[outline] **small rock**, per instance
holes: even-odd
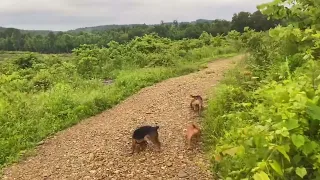
[[[153,179],[153,175],[148,174],[146,177],[150,179]]]
[[[97,171],[96,170],[95,170],[88,171],[92,174],[96,174]]]
[[[184,157],[182,155],[177,157],[180,159],[183,159]]]
[[[86,176],[82,179],[86,180],[90,180],[92,178],[90,176]]]
[[[118,170],[114,171],[115,174],[119,174],[120,172],[120,170]]]
[[[164,166],[162,166],[161,169],[164,170],[167,168]]]
[[[179,170],[178,177],[180,178],[184,178],[188,176],[188,175],[185,171],[181,170],[180,172]]]
[[[153,162],[151,163],[156,164],[156,161],[154,160],[151,161]]]
[[[166,165],[168,166],[166,167],[171,167],[173,164],[170,162],[169,161]]]
[[[90,161],[93,161],[94,159],[94,154],[92,153],[90,153],[89,158]]]
[[[43,177],[45,177],[45,178],[50,176],[49,173],[45,172],[44,171]]]
[[[154,167],[149,171],[153,172],[157,172],[157,168]]]
[[[45,143],[44,141],[41,141],[37,143],[37,145],[41,145]]]
[[[216,72],[213,70],[211,71],[207,71],[204,73],[208,74],[212,74]]]
[[[123,167],[122,170],[123,172],[127,172],[128,170],[128,168],[127,167]]]
[[[126,175],[127,178],[132,177],[133,177],[133,174],[131,173]]]

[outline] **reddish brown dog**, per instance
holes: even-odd
[[[201,131],[199,127],[198,127],[193,123],[192,123],[187,126],[186,135],[188,145],[188,149],[192,148],[191,147],[191,141],[193,137],[198,136],[200,135]]]

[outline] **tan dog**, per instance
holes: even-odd
[[[193,111],[198,111],[199,116],[200,115],[203,108],[203,100],[201,96],[199,95],[193,96],[195,95],[190,95],[193,99],[191,101],[190,106]]]
[[[192,148],[191,147],[191,141],[193,137],[198,136],[199,136],[201,132],[200,129],[201,128],[199,128],[193,123],[192,123],[188,125],[186,131],[186,136],[188,145],[188,149]]]

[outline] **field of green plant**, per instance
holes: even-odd
[[[175,41],[152,34],[137,37],[128,43],[122,44],[113,41],[108,44],[108,48],[99,48],[95,45],[82,45],[73,51],[72,55],[46,55],[35,53],[0,52],[0,70],[0,167],[17,160],[46,137],[56,132],[75,124],[81,120],[113,106],[142,88],[171,77],[182,75],[195,71],[215,58],[232,56],[239,52],[233,46],[235,40],[231,37],[218,36],[214,37],[204,32],[199,39],[187,39]],[[106,84],[103,80],[113,80],[110,84]]]
[[[227,73],[223,82],[215,89],[214,96],[210,98],[204,122],[204,130],[206,146],[212,161],[212,171],[223,179],[252,179],[256,180],[285,179],[291,180],[300,179],[316,180],[320,179],[320,99],[320,22],[319,18],[320,10],[319,0],[300,0],[294,1],[286,0],[276,1],[259,6],[260,10],[265,14],[275,18],[286,19],[291,23],[286,27],[277,27],[266,32],[255,32],[249,29],[239,36],[239,44],[246,48],[250,54],[249,58]],[[285,6],[285,2],[291,6]]]

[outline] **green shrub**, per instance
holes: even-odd
[[[56,132],[73,125],[85,118],[96,114],[115,105],[142,88],[172,77],[186,74],[197,70],[203,64],[219,55],[212,49],[217,47],[204,45],[200,39],[190,40],[173,41],[153,35],[146,35],[125,44],[110,42],[107,48],[99,48],[95,45],[83,45],[73,51],[73,55],[67,56],[61,55],[19,54],[13,58],[0,63],[0,158],[0,167],[17,160],[35,146],[40,141]],[[235,55],[236,50],[230,46],[220,57]],[[114,83],[108,84],[102,83],[106,79],[112,79]],[[188,51],[183,48],[189,43],[193,43],[192,47],[187,47]],[[185,52],[182,58],[180,51]]]
[[[320,101],[320,65],[319,61],[320,43],[320,35],[315,26],[302,29],[290,25],[286,27],[278,27],[267,32],[255,32],[246,28],[240,39],[250,56],[245,63],[246,67],[230,71],[215,92],[214,99],[210,98],[204,122],[204,138],[208,152],[212,161],[212,171],[218,174],[223,179],[311,179],[315,180],[320,178],[320,143],[319,139]],[[264,5],[266,8],[265,12],[273,16],[290,16],[295,13],[278,13],[283,12],[278,0],[268,4]],[[294,6],[299,6],[304,13],[309,11],[315,4],[308,6],[301,6],[304,2],[299,0]],[[249,80],[240,74],[245,69],[249,70],[253,73]],[[301,11],[295,7],[289,11]],[[229,35],[235,39],[234,32]],[[312,12],[307,15],[312,16]]]

